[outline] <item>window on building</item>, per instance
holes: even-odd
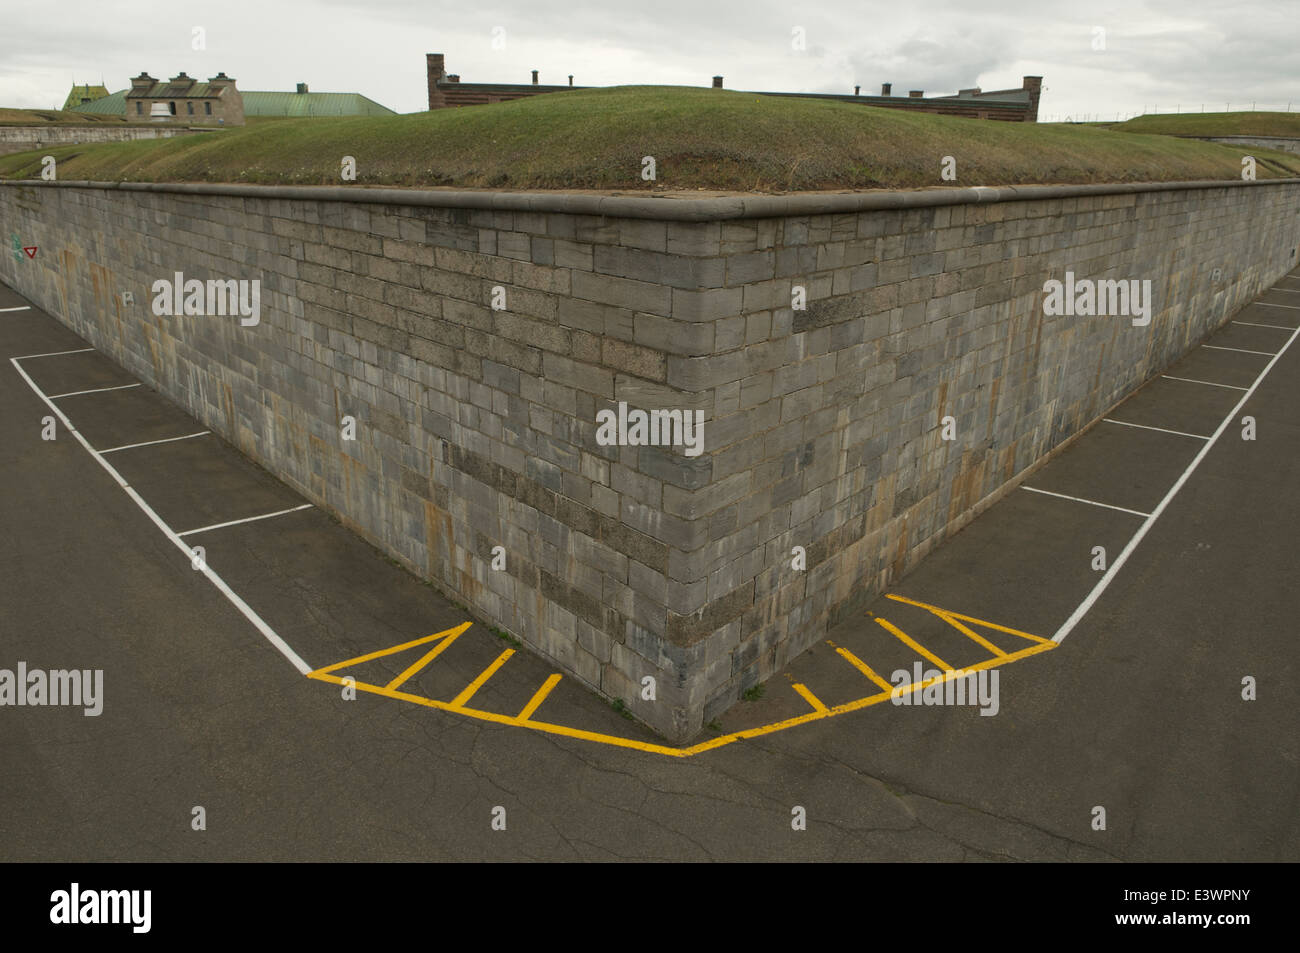
[[[194,115],[194,107],[192,102],[186,102],[187,111],[187,115]]]
[[[142,102],[137,100],[135,104],[136,112],[138,115],[143,113],[143,109]]]
[[[205,102],[204,104],[205,110],[205,114],[210,115],[212,114],[212,108],[210,102]]]
[[[169,103],[169,110],[171,115],[177,115],[176,103],[173,101]]]

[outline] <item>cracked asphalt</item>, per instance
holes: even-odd
[[[181,554],[61,425],[53,442],[40,439],[46,408],[7,358],[89,346],[36,308],[0,314],[0,537],[0,667],[104,669],[104,714],[85,718],[80,708],[0,707],[0,859],[11,861],[269,860],[1294,861],[1300,858],[1300,778],[1293,642],[1300,606],[1294,529],[1300,522],[1300,346],[1286,351],[1240,412],[1257,418],[1255,442],[1227,428],[1101,597],[1058,648],[1001,667],[999,714],[983,718],[976,708],[879,705],[679,759],[480,721],[364,693],[345,701],[338,687],[303,677]],[[314,668],[454,627],[471,618],[318,509],[198,534],[209,564]],[[1138,515],[1015,489],[893,586],[892,593],[1049,638],[1098,582],[1091,550],[1102,545],[1113,560],[1143,521]],[[1167,375],[1226,383],[1222,388],[1157,378],[1107,416],[1132,423],[1209,436],[1269,360],[1242,351],[1277,352],[1300,321],[1295,292],[1269,291],[1210,342],[1241,351],[1196,349]],[[212,435],[114,453],[109,460],[175,531],[297,506],[303,500]],[[834,649],[845,646],[884,676],[911,663],[874,613],[941,654],[971,646],[933,614],[881,598],[768,683],[762,698],[728,711],[718,728],[729,732],[808,712],[795,681],[832,706],[875,691]],[[1202,446],[1195,438],[1101,423],[1024,480],[1035,488],[1149,513]],[[193,433],[203,427],[146,386],[66,398],[57,404],[99,449]],[[411,683],[430,697],[451,698],[507,646],[478,623]],[[132,378],[100,353],[24,360],[23,366],[46,395],[132,383]],[[651,741],[655,739],[567,678],[545,703],[546,720]],[[555,668],[522,649],[474,698],[490,710],[517,711]],[[398,653],[372,664],[391,678],[415,659]],[[1258,700],[1241,699],[1242,677],[1257,679]],[[29,304],[0,286],[0,309]],[[194,807],[205,808],[206,830],[191,829]],[[492,829],[493,808],[505,808],[505,830]],[[806,810],[806,830],[792,829],[794,808]],[[1106,808],[1106,830],[1092,827],[1097,806]],[[1278,284],[1300,292],[1300,271]]]

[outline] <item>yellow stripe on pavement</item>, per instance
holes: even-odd
[[[450,703],[453,708],[461,708],[500,668],[514,653],[514,649],[506,649]]]
[[[943,670],[952,670],[951,666],[916,642],[900,629],[881,617],[876,616],[875,621],[905,644]]]

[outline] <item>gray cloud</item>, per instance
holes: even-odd
[[[729,88],[789,91],[878,91],[881,81],[942,95],[973,84],[991,88],[1018,86],[1022,74],[1044,74],[1043,114],[1130,113],[1148,105],[1221,108],[1223,102],[1280,106],[1300,97],[1300,57],[1294,3],[1252,0],[1229,6],[1216,0],[1116,0],[1081,7],[1072,0],[1044,0],[975,8],[955,0],[922,0],[921,4],[841,2],[802,6],[771,0],[656,0],[654,4],[575,0],[561,6],[499,0],[480,5],[412,0],[230,0],[220,6],[183,1],[145,11],[133,0],[68,0],[54,17],[40,4],[10,5],[0,39],[0,105],[49,107],[62,101],[73,78],[120,89],[142,68],[156,75],[230,73],[247,89],[290,89],[300,80],[319,90],[358,91],[404,113],[424,106],[424,52],[444,52],[450,69],[470,81],[527,81],[531,68],[553,83],[573,72],[579,84],[708,84],[712,74],[723,74]],[[190,49],[192,27],[207,29],[207,50]],[[1100,53],[1091,47],[1094,26],[1106,29],[1107,49]],[[506,29],[506,50],[491,49],[492,28]],[[791,30],[805,29],[807,50],[791,49]]]

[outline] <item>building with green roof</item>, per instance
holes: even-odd
[[[126,96],[127,90],[120,90],[90,102],[65,108],[75,112],[99,115],[125,117],[126,111]]]
[[[208,100],[215,105],[223,99],[237,96],[243,104],[238,116],[226,115],[225,125],[242,124],[243,117],[334,117],[396,115],[394,111],[358,93],[310,92],[306,83],[299,83],[295,92],[263,91],[236,91],[234,81],[222,74],[205,84],[197,83],[182,74],[169,82],[158,82],[144,74],[134,80],[135,88],[110,94],[105,91],[99,98],[65,107],[76,112],[125,117],[129,120],[149,120],[151,101],[170,103],[179,100],[181,105],[174,114],[178,121],[211,122],[225,111],[209,112]],[[194,113],[189,112],[188,102],[196,104]],[[178,88],[188,80],[190,84],[184,89]],[[128,94],[134,103],[139,105],[128,105]],[[74,91],[81,98],[79,85]],[[229,84],[226,90],[215,88]]]
[[[71,110],[78,106],[85,105],[109,96],[107,88],[102,85],[74,84],[63,105],[62,110]]]
[[[298,83],[296,92],[254,91],[243,91],[245,115],[251,117],[331,117],[397,115],[394,111],[358,93],[314,93],[309,91],[306,83]]]

